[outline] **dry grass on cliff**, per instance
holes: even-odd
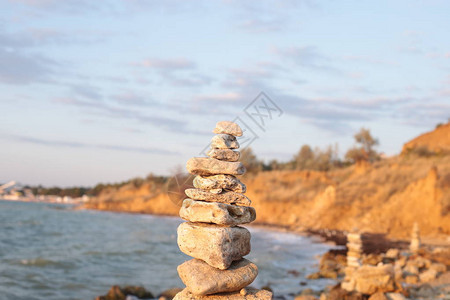
[[[380,231],[396,236],[408,236],[414,220],[423,220],[423,231],[428,234],[435,232],[443,232],[450,233],[449,198],[450,164],[450,156],[437,156],[429,158],[419,157],[403,157],[399,156],[377,162],[372,165],[362,164],[329,172],[293,171],[264,172],[247,179],[249,195],[258,211],[258,221],[263,223],[314,228],[331,228],[347,230],[357,227],[374,232]],[[436,179],[431,174],[433,169],[437,170]]]
[[[421,230],[426,234],[450,233],[450,156],[440,156],[424,157],[411,155],[395,157],[379,161],[373,164],[360,164],[327,172],[313,171],[271,171],[246,175],[241,178],[247,185],[247,195],[258,212],[257,223],[316,229],[325,228],[349,230],[355,227],[371,232],[382,232],[399,237],[408,237],[414,220],[421,220]],[[146,183],[139,187],[129,185],[108,189],[87,205],[88,208],[145,213],[176,215],[179,208],[167,196],[164,186]]]

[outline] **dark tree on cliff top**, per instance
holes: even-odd
[[[262,161],[258,160],[252,149],[248,147],[241,150],[240,159],[238,159],[242,162],[246,169],[248,173],[256,173],[263,170],[263,165]]]
[[[345,156],[346,159],[352,162],[365,161],[372,162],[379,159],[379,155],[374,149],[375,146],[379,144],[378,139],[372,136],[369,129],[361,128],[359,132],[354,135],[355,140],[358,145],[348,150]]]
[[[314,153],[310,146],[305,144],[301,148],[298,153],[294,158],[295,164],[296,169],[302,170],[305,169],[309,169],[313,166],[315,157]]]

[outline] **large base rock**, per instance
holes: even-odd
[[[250,253],[251,248],[250,243],[250,232],[246,229],[242,227],[227,227],[211,224],[185,222],[180,225],[177,230],[178,236],[178,246],[182,252],[192,257],[203,260],[211,266],[223,270],[227,269],[234,260],[239,260],[244,256]]]
[[[210,266],[202,260],[197,259],[193,259],[183,263],[177,268],[179,276],[190,292],[196,295],[204,295],[238,291],[252,283],[258,274],[258,269],[256,265],[246,259],[234,262],[227,270],[220,270]]]
[[[251,207],[231,205],[230,204],[211,202],[197,201],[190,199],[185,199],[179,213],[180,217],[188,221],[195,222],[212,223],[216,224],[233,226],[253,222],[256,217],[256,213],[255,209]]]
[[[175,296],[174,300],[272,300],[272,293],[266,290],[260,290],[249,288],[247,288],[245,293],[237,292],[216,294],[207,296],[196,296],[191,293],[186,289],[181,292]]]

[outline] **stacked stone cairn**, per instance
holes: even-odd
[[[345,277],[342,284],[342,288],[348,291],[352,291],[355,285],[354,281],[353,276],[356,270],[361,267],[362,245],[361,235],[355,230],[351,233],[347,233],[347,266],[345,269]]]
[[[353,268],[357,268],[361,266],[362,248],[363,246],[361,238],[361,234],[357,233],[349,233],[347,236],[347,250],[348,248],[347,257],[347,266]]]
[[[250,232],[245,228],[238,225],[254,222],[256,215],[255,209],[250,207],[251,201],[244,195],[247,187],[235,176],[244,174],[245,169],[242,163],[238,161],[241,152],[232,149],[239,149],[239,144],[235,137],[243,136],[241,128],[233,122],[223,121],[217,123],[213,132],[217,134],[212,138],[211,148],[207,153],[208,157],[193,157],[187,163],[187,169],[190,174],[198,175],[193,179],[194,188],[185,191],[188,198],[184,200],[180,212],[180,217],[187,221],[178,226],[178,246],[182,252],[194,258],[183,263],[177,268],[178,273],[186,288],[175,296],[175,300],[188,299],[192,300],[223,299],[246,299],[250,300],[263,299],[272,299],[272,293],[265,290],[259,290],[247,287],[255,280],[258,273],[257,266],[243,257],[250,253]]]
[[[419,249],[421,244],[420,237],[420,231],[419,226],[417,222],[415,222],[413,226],[412,235],[411,237],[410,250],[413,253],[417,253]]]

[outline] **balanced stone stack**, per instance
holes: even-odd
[[[419,226],[417,222],[415,222],[413,226],[412,235],[411,237],[410,250],[413,253],[417,253],[419,249],[421,244],[420,237],[420,231]]]
[[[363,247],[361,236],[356,230],[352,233],[347,233],[347,266],[345,269],[345,276],[343,281],[341,285],[343,289],[349,291],[353,291],[355,288],[355,282],[354,273],[361,267],[362,245]]]
[[[256,215],[255,209],[250,207],[251,201],[244,195],[247,187],[235,176],[244,174],[245,169],[242,163],[238,161],[241,152],[234,150],[239,148],[239,144],[235,137],[242,136],[242,130],[237,124],[226,121],[218,122],[213,132],[217,134],[212,138],[211,147],[207,154],[210,157],[192,158],[187,162],[187,169],[189,173],[197,175],[193,182],[195,188],[184,191],[188,197],[184,200],[180,212],[180,217],[187,221],[178,226],[178,244],[181,251],[194,258],[178,266],[178,273],[186,288],[175,296],[174,300],[188,299],[192,300],[201,299],[205,300],[210,299],[272,299],[272,294],[268,291],[246,287],[253,282],[259,272],[257,266],[243,257],[250,253],[250,232],[245,228],[238,225],[254,222]]]
[[[362,247],[362,243],[361,236],[359,233],[349,233],[347,236],[347,246],[348,250],[347,255],[347,266],[350,267],[357,268],[361,266]]]

